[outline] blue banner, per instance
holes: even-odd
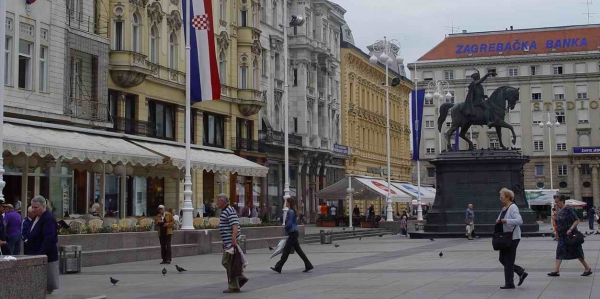
[[[412,105],[411,106],[411,116],[412,130],[413,160],[419,160],[419,156],[421,136],[421,132],[422,126],[425,90],[414,90],[411,96]]]
[[[573,147],[573,154],[600,154],[600,147]]]
[[[458,128],[455,132],[455,138],[454,151],[458,151],[459,149],[459,130]]]

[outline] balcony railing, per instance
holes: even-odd
[[[266,143],[274,143],[282,145],[284,144],[284,133],[276,131],[267,131],[259,130],[259,137],[260,141],[264,141]],[[288,138],[289,144],[295,146],[302,147],[302,136],[294,134],[288,134]]]
[[[261,141],[244,138],[236,138],[234,137],[230,140],[232,140],[231,145],[231,149],[234,150],[241,150],[253,152],[265,152],[266,148],[265,143]]]
[[[108,122],[108,106],[106,103],[102,103],[94,99],[87,99],[69,98],[66,105],[65,110],[65,114],[75,118],[88,120],[93,121]]]
[[[73,28],[93,34],[98,34],[98,29],[95,17],[93,16],[86,15],[79,11],[74,10],[67,7],[67,21],[69,27]]]
[[[114,130],[118,132],[129,134],[152,137],[156,136],[156,124],[152,122],[143,121],[129,118],[117,117],[114,122]]]

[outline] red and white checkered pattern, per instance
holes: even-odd
[[[208,15],[206,14],[202,14],[204,15],[197,15],[193,18],[191,22],[192,26],[198,30],[208,30],[209,26],[210,26],[209,21]]]

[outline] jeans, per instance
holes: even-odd
[[[589,228],[590,230],[594,230],[594,217],[595,219],[594,215],[591,215],[591,218],[590,216],[588,220],[589,224]]]
[[[161,234],[159,237],[161,249],[161,255],[163,262],[170,262],[171,260],[171,236],[173,235],[165,235]]]
[[[305,254],[302,250],[298,241],[299,232],[293,232],[288,234],[288,238],[284,247],[280,261],[275,265],[275,268],[281,270],[283,266],[287,260],[293,248],[304,262],[306,270],[307,269],[312,267],[312,265]]]
[[[7,240],[8,254],[13,255],[20,255],[21,250],[20,246],[21,242],[21,236],[20,234],[12,237],[8,237]]]
[[[524,273],[524,269],[516,264],[515,266],[516,252],[517,248],[520,241],[520,239],[512,240],[511,246],[507,248],[503,249],[499,251],[499,259],[500,263],[504,266],[505,284],[509,286],[514,286],[514,273],[520,276]]]

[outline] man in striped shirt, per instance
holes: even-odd
[[[217,205],[221,210],[219,226],[219,230],[223,245],[223,251],[222,264],[227,271],[228,279],[228,289],[223,291],[225,293],[235,293],[240,292],[240,288],[249,281],[243,274],[243,266],[239,257],[239,253],[235,250],[239,250],[237,244],[241,233],[236,209],[229,205],[229,197],[225,194],[219,194],[217,197]]]

